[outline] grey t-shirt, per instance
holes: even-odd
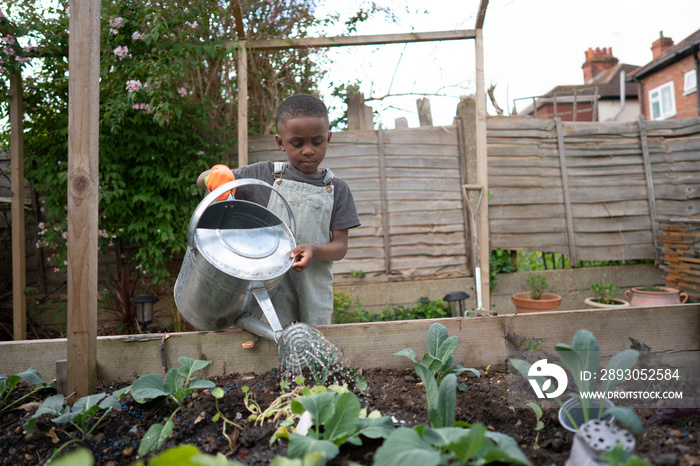
[[[334,187],[334,203],[330,226],[331,231],[355,228],[361,224],[352,194],[347,183],[338,177],[334,177],[332,183]],[[264,181],[270,185],[274,184],[274,162],[260,162],[233,170],[234,175],[237,180],[245,178],[253,178]],[[244,186],[236,190],[235,198],[247,200],[267,207],[271,193],[269,189],[259,186]],[[306,175],[288,163],[281,178],[306,183],[316,186],[324,186],[323,179],[325,174],[317,175]]]

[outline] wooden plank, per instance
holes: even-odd
[[[27,336],[26,294],[26,241],[24,205],[25,201],[24,186],[23,117],[23,96],[21,75],[12,73],[10,77],[10,133],[11,171],[10,176],[11,188],[12,256],[13,337],[16,340],[25,340]]]
[[[537,314],[507,315],[484,318],[460,318],[334,325],[318,327],[325,338],[338,347],[351,366],[362,369],[381,368],[395,369],[412,367],[408,358],[391,356],[404,348],[412,348],[418,355],[426,352],[426,336],[429,326],[436,321],[446,326],[450,336],[457,336],[456,364],[478,368],[501,362],[509,356],[504,336],[509,330],[520,336],[543,338],[540,350],[551,351],[557,343],[570,344],[577,330],[584,328],[594,333],[603,352],[609,354],[629,349],[629,336],[648,345],[657,353],[671,352],[696,354],[700,348],[700,304],[645,308],[639,307],[610,310],[579,310]],[[192,332],[171,334],[164,344],[165,357],[170,367],[176,367],[179,355],[213,361],[212,366],[203,370],[202,378],[249,372],[262,373],[279,367],[275,344],[263,339],[251,349],[242,349],[241,344],[250,339],[250,334],[239,329],[219,332]],[[98,376],[101,381],[130,383],[146,373],[162,374],[159,346],[162,339],[155,335],[153,340],[142,342],[125,342],[126,336],[97,337]],[[56,378],[56,354],[65,354],[66,339],[0,342],[0,352],[7,357],[0,358],[0,373],[16,374],[31,366],[37,368],[45,379]]]
[[[480,206],[476,212],[478,237],[478,250],[483,252],[480,256],[481,288],[482,305],[486,309],[490,309],[490,281],[489,266],[490,237],[488,217],[488,196],[489,190],[487,146],[487,122],[486,95],[484,71],[484,56],[483,33],[482,29],[477,29],[475,44],[476,91],[476,152],[477,180],[476,184],[480,186],[484,197],[484,205]]]
[[[655,263],[659,263],[657,239],[659,234],[657,219],[656,200],[654,193],[654,185],[649,158],[649,151],[644,116],[641,114],[638,120],[639,130],[643,156],[643,162],[645,174],[647,193],[647,197],[649,204],[649,212],[652,224]]]
[[[394,34],[384,34],[360,36],[347,36],[302,38],[296,39],[290,38],[249,40],[247,46],[251,49],[277,49],[300,48],[319,48],[343,46],[354,46],[420,42],[431,41],[446,41],[451,40],[474,39],[476,34],[475,30],[453,30],[451,31],[423,32],[417,32]]]
[[[76,394],[77,398],[95,393],[97,379],[96,364],[98,250],[99,144],[100,2],[96,0],[74,0],[71,4],[69,22],[69,59],[68,156],[68,197],[67,243],[68,255],[67,278],[67,334],[68,338],[67,353],[51,354],[54,362],[58,359],[68,359],[67,392]]]
[[[382,213],[383,240],[385,264],[385,273],[391,274],[391,261],[392,247],[391,249],[390,225],[389,221],[390,219],[387,196],[386,175],[385,150],[384,133],[383,128],[380,124],[377,134],[377,139],[379,158],[379,178]]]
[[[238,167],[248,166],[248,76],[247,53],[246,42],[240,40],[237,44],[238,48],[237,64],[238,96],[237,107],[238,137]]]

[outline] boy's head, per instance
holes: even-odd
[[[320,174],[319,166],[325,157],[326,151],[331,138],[327,108],[321,100],[313,96],[305,94],[296,94],[284,100],[278,108],[278,118],[277,125],[279,134],[275,137],[277,143],[281,150],[285,151],[291,164],[302,172],[311,175]]]
[[[316,97],[308,94],[295,94],[284,100],[279,106],[277,112],[277,124],[278,128],[286,123],[290,119],[305,117],[316,117],[323,118],[328,124],[328,110],[324,103]]]

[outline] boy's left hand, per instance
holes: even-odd
[[[304,270],[310,266],[313,260],[313,252],[314,244],[300,244],[292,251],[291,256],[294,260],[292,267],[295,271],[300,272]]]

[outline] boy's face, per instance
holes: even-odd
[[[302,117],[288,120],[278,128],[279,133],[276,137],[276,141],[281,150],[286,152],[290,163],[305,174],[311,175],[320,174],[319,166],[325,157],[327,148],[331,139],[331,135],[328,124],[324,118],[318,117]]]

